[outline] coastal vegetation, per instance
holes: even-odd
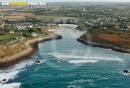
[[[43,7],[41,8],[37,7],[33,8],[27,7],[22,9],[20,8],[10,8],[6,7],[6,9],[0,8],[0,52],[1,50],[0,58],[4,58],[22,51],[26,50],[27,48],[26,44],[23,42],[27,41],[41,37],[48,37],[52,32],[48,31],[51,30],[56,29],[58,28],[58,24],[75,24],[79,26],[75,29],[77,29],[81,31],[86,31],[86,33],[79,38],[86,39],[84,40],[88,41],[87,36],[91,35],[92,41],[92,42],[96,42],[98,43],[112,45],[126,49],[130,49],[130,20],[130,7],[127,3],[119,4],[121,3],[114,4],[112,5],[108,3],[107,5],[105,4],[99,3],[95,5],[94,3],[89,3],[91,4],[85,3],[74,3],[76,4],[70,3],[49,3],[47,7]],[[10,47],[9,49],[7,48]]]
[[[116,35],[108,34],[101,33],[97,34],[90,34],[92,35],[88,34],[85,34],[79,37],[82,39],[87,40],[85,41],[97,42],[99,44],[105,44],[109,46],[109,45],[113,45],[113,46],[122,48],[126,49],[130,49],[130,42],[129,38],[130,40],[130,35],[123,35],[125,34],[121,35]]]
[[[109,4],[105,6],[103,5],[100,6],[96,5],[92,7],[94,8],[87,8],[87,10],[84,10],[84,13],[87,13],[81,16],[83,17],[80,17],[79,26],[76,28],[82,31],[82,30],[87,32],[83,35],[79,38],[84,40],[93,42],[99,44],[103,44],[110,45],[114,47],[117,47],[125,49],[130,49],[130,25],[130,16],[127,14],[129,14],[130,6],[128,6],[125,2],[121,7],[119,2],[118,4],[112,5]],[[86,37],[91,37],[91,40],[90,40]]]

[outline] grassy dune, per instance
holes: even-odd
[[[14,43],[16,44],[11,44],[3,46],[0,47],[0,58],[5,58],[12,55],[16,54],[24,50],[26,49],[24,48],[26,48],[24,43],[18,44],[20,43]]]

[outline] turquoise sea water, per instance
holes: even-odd
[[[60,40],[57,40],[49,41],[42,43],[39,44],[39,50],[28,60],[23,61],[19,63],[14,66],[7,69],[1,69],[0,72],[0,80],[5,78],[9,81],[5,84],[0,84],[0,88],[130,88],[130,76],[127,77],[122,75],[122,70],[126,69],[130,70],[130,55],[112,51],[113,50],[104,49],[95,47],[91,47],[78,42],[76,40],[82,33],[76,30],[72,27],[61,27],[61,30],[58,30],[57,33],[62,35],[64,39]],[[36,60],[40,60],[45,63],[40,64],[36,64],[35,62]]]

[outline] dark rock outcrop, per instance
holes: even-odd
[[[130,53],[130,49],[126,49],[115,46],[110,44],[106,44],[97,42],[93,42],[86,39],[84,39],[81,37],[76,40],[80,42],[81,42],[81,43],[89,45],[94,47],[98,47],[108,49],[112,49],[113,51],[125,53]]]

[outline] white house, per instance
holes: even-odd
[[[33,24],[31,23],[19,23],[15,25],[17,26],[16,27],[19,29],[21,29],[25,30],[27,28],[32,28],[33,26]]]
[[[12,34],[14,33],[14,30],[10,30],[9,33]]]
[[[31,36],[35,37],[38,36],[37,33],[33,32],[32,31]]]

